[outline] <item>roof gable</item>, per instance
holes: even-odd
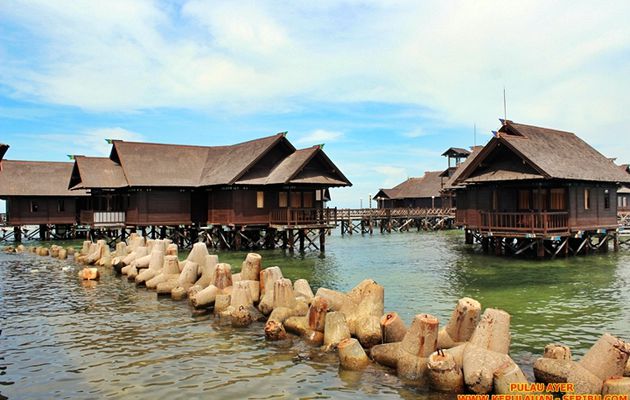
[[[7,151],[9,147],[9,145],[4,144],[0,143],[0,160],[1,162],[3,158]]]
[[[517,171],[512,171],[504,176],[495,176],[495,180],[532,179],[558,179],[609,182],[621,182],[630,181],[615,165],[612,161],[604,156],[573,133],[505,121],[495,138],[491,139],[479,155],[473,162],[466,166],[456,182],[468,182],[478,168],[484,163],[490,163],[494,152],[501,151],[501,146],[506,146],[528,166],[534,169],[539,176],[532,176],[531,170]],[[501,166],[496,166],[495,170],[499,171]]]
[[[122,167],[109,158],[99,157],[95,157],[75,156],[75,162],[73,168],[69,186],[72,189],[77,189],[100,188],[107,189],[120,188],[128,186]]]

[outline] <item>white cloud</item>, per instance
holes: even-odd
[[[615,0],[594,7],[588,0],[550,2],[541,0],[523,2],[502,0],[435,2],[400,1],[394,2],[361,1],[291,2],[217,2],[187,1],[180,7],[152,0],[92,2],[25,0],[0,8],[0,20],[4,26],[15,26],[30,32],[23,46],[11,46],[8,39],[1,44],[0,83],[22,98],[81,107],[90,110],[130,111],[162,107],[191,108],[219,113],[285,110],[300,102],[387,102],[412,104],[430,108],[433,118],[466,127],[476,121],[480,134],[497,128],[496,118],[503,115],[502,88],[507,87],[509,119],[576,131],[592,143],[606,145],[603,129],[621,129],[629,125],[630,89],[630,27],[621,16],[630,14],[630,2]]]
[[[308,144],[312,145],[317,144],[324,144],[322,143],[337,141],[343,137],[343,133],[341,132],[332,131],[320,129],[318,129],[297,139],[295,142],[301,144]]]
[[[409,138],[414,138],[428,136],[429,134],[423,129],[419,127],[412,130],[403,133],[402,135]]]
[[[68,154],[75,155],[100,156],[109,156],[111,145],[107,143],[106,139],[115,139],[131,141],[144,141],[143,135],[118,127],[112,128],[100,128],[90,129],[80,133],[74,134],[52,134],[38,135],[42,142],[54,145],[55,143],[60,145],[67,149]]]

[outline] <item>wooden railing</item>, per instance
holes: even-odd
[[[298,225],[326,225],[334,223],[337,218],[337,208],[331,208],[322,209],[312,208],[283,208],[270,211],[269,218],[269,223],[275,225],[297,226]]]
[[[568,219],[568,212],[490,212],[480,211],[480,230],[491,232],[514,232],[538,234],[545,234],[569,232]]]
[[[454,216],[454,209],[448,208],[375,208],[369,209],[339,209],[337,212],[337,217],[341,220],[355,220],[373,218],[408,218],[434,216]]]
[[[82,210],[80,213],[80,223],[89,225],[98,226],[105,226],[118,225],[125,224],[126,216],[125,211],[117,212],[94,211],[88,210]]]

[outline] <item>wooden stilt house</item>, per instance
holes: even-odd
[[[620,183],[630,182],[630,175],[623,173],[615,164],[572,133],[506,121],[502,121],[501,128],[482,150],[465,165],[455,179],[454,184],[464,188],[457,190],[457,223],[466,228],[467,242],[471,243],[475,238],[482,242],[484,249],[493,248],[496,254],[511,253],[520,254],[534,248],[538,256],[577,253],[598,249],[606,249],[609,238],[616,241],[617,219],[617,189]]]
[[[617,191],[617,206],[619,212],[630,213],[630,184],[622,185]],[[630,164],[624,164],[620,166],[620,167],[623,172],[630,175]]]
[[[442,208],[442,199],[440,195],[441,185],[441,175],[442,171],[426,171],[422,177],[412,177],[390,189],[380,189],[374,197],[377,201],[378,208]]]
[[[98,158],[77,156],[70,182],[70,188],[89,190],[91,194],[91,207],[81,213],[81,222],[96,227],[136,227],[164,232],[167,227],[192,228],[191,235],[196,236],[198,229],[208,229],[227,247],[239,247],[241,238],[250,243],[268,230],[283,231],[309,229],[326,229],[330,227],[331,211],[325,209],[325,203],[329,198],[329,188],[352,185],[327,156],[320,145],[304,149],[296,150],[283,133],[230,146],[192,146],[130,142],[114,140],[109,158]]]
[[[22,239],[22,227],[33,225],[38,228],[29,230],[29,239],[39,231],[39,239],[46,239],[52,236],[65,237],[77,222],[79,211],[87,197],[85,191],[71,191],[66,187],[74,164],[65,162],[18,161],[2,159],[0,163],[0,198],[6,201],[6,224],[15,227],[12,238],[18,241]]]

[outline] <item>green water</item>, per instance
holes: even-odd
[[[445,398],[401,382],[390,370],[375,365],[360,373],[339,371],[335,355],[326,354],[296,339],[289,343],[266,343],[261,323],[239,330],[224,326],[210,316],[193,315],[186,302],[174,302],[137,287],[107,271],[96,285],[85,285],[76,278],[76,271],[61,269],[71,263],[28,255],[1,255],[0,260],[0,309],[2,313],[0,393],[11,398],[187,398],[204,396],[211,399],[254,398]],[[262,251],[264,266],[280,265],[286,278],[307,278],[312,286],[348,290],[364,278],[372,278],[385,287],[385,310],[397,311],[408,322],[416,313],[432,313],[445,323],[458,298],[468,296],[478,299],[484,307],[499,307],[512,314],[512,337],[511,356],[530,374],[533,361],[549,342],[567,343],[578,357],[605,331],[630,340],[630,251],[550,261],[528,261],[485,256],[464,244],[460,231],[341,237],[334,235],[328,238],[326,254],[287,255],[280,251]],[[237,271],[246,253],[219,253],[220,261],[231,263]]]

